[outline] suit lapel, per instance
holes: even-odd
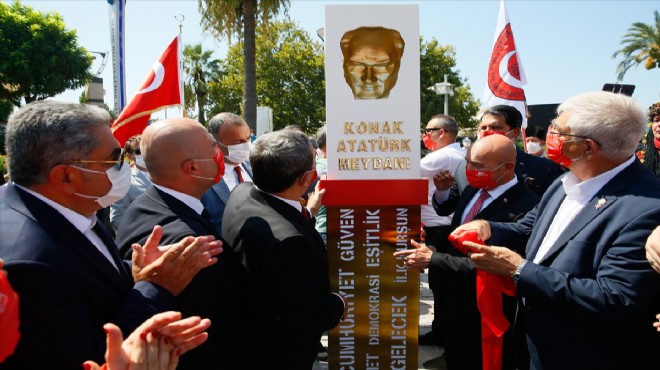
[[[535,221],[532,233],[530,236],[527,248],[526,255],[528,259],[532,260],[535,256],[558,210],[566,195],[563,189],[563,186],[559,185],[553,193],[546,193],[541,202],[538,206],[537,217]],[[547,195],[548,197],[548,201],[544,202]]]
[[[315,240],[317,245],[321,247],[325,251],[325,245],[320,235],[311,221],[306,219],[297,209],[277,198],[269,194],[261,192],[253,186],[250,193],[250,196],[260,203],[264,204],[273,209],[290,222],[301,226],[305,232],[306,235]]]
[[[7,190],[7,204],[35,221],[63,246],[67,247],[80,256],[91,265],[91,269],[96,270],[120,290],[124,290],[129,282],[132,286],[132,277],[128,274],[121,263],[118,271],[90,241],[63,216],[56,210],[30,194],[10,184]],[[111,244],[107,246],[112,256],[118,253],[114,242],[110,240]]]
[[[186,204],[172,196],[152,186],[146,192],[148,197],[161,206],[170,210],[176,215],[185,216],[193,219],[203,224],[207,230],[205,231],[219,239],[219,237],[209,219],[204,217],[196,212]]]
[[[600,214],[602,213],[616,201],[618,197],[612,196],[606,196],[602,197],[594,196],[575,217],[568,228],[565,229],[559,236],[557,240],[539,262],[541,264],[550,257],[558,252],[566,245],[568,241],[581,231]]]
[[[488,220],[493,218],[493,215],[499,214],[502,209],[507,206],[510,200],[518,195],[523,189],[521,186],[526,186],[520,181],[507,190],[497,198],[492,201],[488,206],[484,208],[477,214],[475,218],[484,219]]]
[[[219,183],[215,184],[212,188],[213,190],[224,204],[226,204],[228,200],[230,193],[230,191],[227,185],[224,180],[223,178]]]
[[[635,161],[625,168],[603,186],[576,216],[569,226],[559,236],[557,240],[551,247],[540,262],[542,263],[560,251],[565,246],[567,242],[581,231],[590,223],[600,215],[604,213],[617,199],[616,195],[628,186],[630,182],[635,180],[634,173],[640,170],[637,166],[642,166],[639,162]],[[544,212],[546,216],[543,220],[543,228],[540,229],[534,244],[535,248],[533,257],[541,244],[544,237],[564,197],[562,196],[556,207]],[[555,192],[564,194],[563,187],[559,187],[562,190]]]

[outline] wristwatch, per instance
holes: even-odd
[[[523,260],[517,267],[515,271],[511,277],[516,286],[520,277],[520,274],[523,268],[527,263],[528,262],[527,260]]]

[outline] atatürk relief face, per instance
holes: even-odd
[[[355,99],[376,99],[387,98],[391,89],[395,86],[397,79],[404,47],[404,41],[398,31],[381,27],[361,27],[345,33],[341,40],[341,46],[344,59],[344,76],[347,83],[353,92]]]

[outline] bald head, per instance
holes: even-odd
[[[516,148],[513,142],[507,136],[495,134],[484,137],[476,141],[472,146],[470,150],[473,156],[487,157],[489,158],[496,159],[499,163],[504,162],[515,162],[516,156]]]
[[[184,118],[173,118],[155,122],[146,128],[142,136],[141,151],[151,177],[154,183],[178,189],[172,184],[189,181],[184,164],[191,159],[202,159],[213,158],[215,151],[215,142],[213,138],[203,126],[195,120]]]
[[[506,136],[496,134],[481,138],[474,143],[470,148],[467,155],[467,168],[472,170],[485,171],[493,171],[493,177],[496,181],[498,186],[503,184],[513,179],[515,175],[516,148],[512,141]]]

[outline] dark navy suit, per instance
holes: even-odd
[[[660,358],[660,336],[651,325],[655,320],[653,315],[660,312],[660,276],[653,271],[645,257],[644,245],[649,234],[660,222],[660,181],[638,161],[634,161],[605,185],[588,203],[563,232],[538,264],[530,262],[523,268],[517,287],[518,296],[523,298],[528,342],[533,369],[612,369],[658,369]],[[516,247],[526,246],[527,260],[533,260],[565,196],[561,181],[557,181],[548,190],[537,207],[516,223],[491,223],[492,236],[488,244]]]
[[[251,332],[259,333],[249,348],[260,348],[260,356],[254,356],[254,369],[307,370],[312,369],[318,350],[318,344],[323,332],[336,326],[343,313],[343,301],[330,292],[327,252],[323,241],[311,221],[304,218],[301,212],[280,199],[259,190],[251,183],[246,182],[235,187],[228,201],[223,223],[223,235],[235,249],[244,266],[248,269],[253,283],[251,295],[256,300],[251,306]]]
[[[229,188],[223,178],[221,181],[215,184],[208,190],[204,193],[201,199],[202,203],[209,213],[213,225],[218,235],[222,235],[222,222],[224,210],[230,194]],[[241,164],[241,168],[244,170],[252,177],[252,171],[248,161]]]
[[[106,336],[102,326],[109,322],[117,324],[122,330],[125,337],[144,321],[156,313],[175,309],[174,297],[162,287],[146,282],[134,283],[129,268],[121,259],[107,231],[98,228],[97,233],[105,243],[118,269],[114,267],[94,245],[60,213],[39,199],[9,183],[4,202],[0,202],[0,258],[4,259],[9,280],[19,295],[20,302],[21,338],[16,351],[0,368],[5,369],[80,369],[85,359],[103,363],[106,344]]]
[[[449,369],[468,370],[482,370],[481,343],[481,316],[477,308],[476,295],[476,268],[471,259],[454,248],[449,246],[449,253],[433,253],[429,266],[429,283],[439,287],[438,291],[441,296],[442,307],[439,317],[441,330],[445,334],[446,360]],[[476,215],[474,219],[508,222],[515,221],[521,218],[539,202],[539,198],[521,182],[522,178],[518,177],[519,182],[495,199]],[[468,185],[460,197],[454,192],[450,193],[450,199],[442,204],[434,203],[434,207],[439,215],[448,215],[454,212],[451,225],[452,230],[461,225],[462,216],[469,203],[480,191]],[[516,369],[516,351],[527,360],[525,349],[519,350],[513,340],[514,332],[510,329],[504,336],[503,370]],[[516,308],[516,300],[505,296],[503,310],[509,321],[513,327]]]
[[[244,326],[245,314],[244,300],[242,296],[246,289],[242,286],[247,280],[246,273],[230,246],[223,242],[224,251],[218,257],[218,263],[202,270],[176,298],[178,308],[184,316],[197,315],[211,320],[212,324],[208,331],[209,337],[206,343],[184,355],[181,359],[178,369],[202,370],[207,369],[245,369],[247,362],[247,352],[253,349],[246,347]],[[151,185],[147,190],[130,205],[122,219],[117,238],[117,243],[123,253],[128,254],[133,243],[144,243],[155,225],[160,225],[164,228],[161,244],[170,244],[188,236],[213,235],[220,239],[210,222],[181,201]]]

